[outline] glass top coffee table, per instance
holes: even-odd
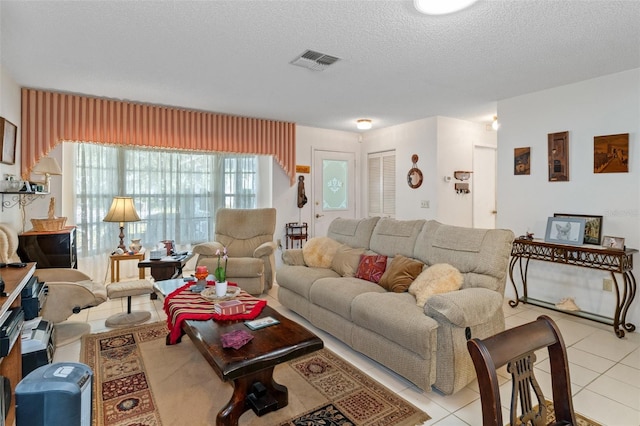
[[[182,329],[187,334],[215,372],[222,380],[231,382],[234,388],[231,398],[216,416],[216,425],[237,425],[240,415],[251,408],[259,416],[284,407],[288,404],[288,391],[285,386],[274,381],[273,370],[279,364],[323,348],[323,341],[310,331],[293,321],[281,315],[271,307],[266,306],[257,318],[271,317],[280,322],[255,331],[251,330],[244,324],[244,320],[218,321],[211,320],[205,321],[188,320],[184,322]],[[222,335],[236,330],[243,330],[253,335],[253,339],[239,349],[223,348],[220,339]],[[163,281],[158,281],[153,285],[159,293],[165,296],[185,284],[183,278]]]

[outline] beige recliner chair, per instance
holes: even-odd
[[[272,208],[252,209],[235,209],[221,208],[216,212],[215,235],[216,241],[196,245],[193,249],[194,254],[198,254],[197,266],[205,265],[212,275],[217,267],[216,251],[226,247],[228,252],[227,275],[227,281],[237,283],[242,289],[251,294],[258,295],[271,288],[274,282],[276,245],[273,241],[276,221],[276,209]]]
[[[99,305],[107,300],[107,293],[104,284],[93,282],[89,276],[75,269],[65,268],[51,268],[49,269],[37,269],[35,273],[39,281],[47,283],[48,291],[46,301],[40,314],[43,319],[54,324],[56,332],[56,344],[60,346],[78,339],[84,334],[89,333],[91,328],[89,323],[65,322],[73,313],[78,313],[83,309]],[[21,262],[21,258],[16,254],[19,242],[17,231],[10,225],[0,223],[0,262],[5,263]]]

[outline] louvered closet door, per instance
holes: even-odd
[[[396,182],[395,175],[395,151],[384,151],[386,152],[372,153],[368,154],[367,165],[368,169],[367,178],[368,202],[368,216],[380,216],[395,217]]]

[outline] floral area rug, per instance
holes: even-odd
[[[187,424],[200,425],[215,424],[216,415],[232,395],[232,385],[221,381],[189,339],[185,337],[180,344],[168,346],[164,343],[168,332],[166,322],[151,324],[83,336],[80,360],[94,370],[93,415],[93,426],[121,426],[125,425],[150,426]],[[332,425],[337,426],[380,425],[412,426],[422,424],[429,416],[330,351],[325,349],[275,367],[274,379],[289,389],[289,404],[281,409],[259,417],[250,410],[241,415],[239,424],[243,426],[288,425]]]

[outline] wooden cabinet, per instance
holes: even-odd
[[[0,272],[5,283],[5,290],[6,296],[0,296],[0,317],[4,318],[9,309],[21,306],[21,292],[35,271],[35,263],[29,263],[25,268],[3,268]],[[6,425],[13,425],[15,420],[15,387],[22,378],[22,365],[21,342],[20,336],[19,336],[7,356],[0,358],[0,375],[7,377],[10,381],[12,396],[11,402],[6,419]]]
[[[38,268],[77,268],[76,228],[73,226],[69,226],[57,231],[31,231],[23,233],[19,235],[19,246],[17,252],[23,262],[36,262]]]

